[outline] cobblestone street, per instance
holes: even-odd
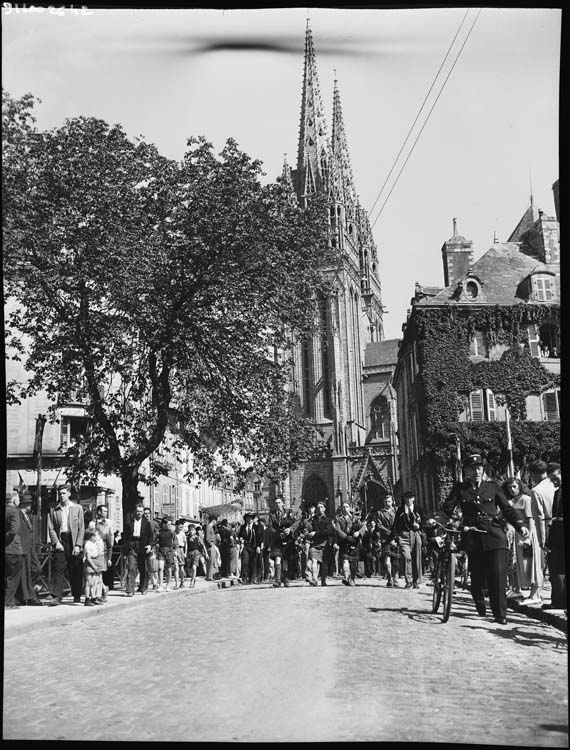
[[[431,615],[431,587],[416,590],[388,589],[377,579],[367,579],[350,589],[333,579],[327,588],[313,588],[296,581],[289,589],[238,585],[197,595],[184,590],[158,597],[148,596],[141,606],[118,608],[105,614],[13,636],[4,643],[4,739],[130,741],[365,741],[432,742],[557,747],[568,747],[567,639],[563,631],[511,611],[506,627],[476,615],[468,594],[457,591],[450,621],[443,625],[440,615]]]

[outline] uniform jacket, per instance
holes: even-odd
[[[140,537],[139,543],[142,548],[153,544],[154,540],[154,535],[152,526],[149,520],[143,515],[141,519]],[[134,519],[131,519],[125,526],[122,540],[123,546],[123,554],[126,554],[132,543],[133,547],[137,544],[136,540],[132,542],[133,532],[133,525]]]
[[[5,508],[5,555],[23,555],[23,549],[21,539],[19,532],[21,524],[19,510],[17,507],[11,504],[7,504]]]
[[[483,534],[472,532],[464,533],[462,537],[463,547],[468,551],[486,551],[507,548],[507,539],[504,518],[518,531],[522,528],[523,522],[516,510],[508,502],[500,487],[493,481],[482,481],[476,490],[470,481],[455,483],[447,499],[441,506],[441,511],[449,518],[458,505],[463,515],[462,526],[474,526],[488,533]]]
[[[70,501],[69,505],[68,526],[68,530],[71,535],[73,548],[76,546],[83,547],[84,539],[84,516],[82,507],[78,504]],[[61,543],[60,534],[62,518],[62,508],[59,504],[54,508],[50,509],[48,517],[48,534],[51,543],[55,544],[59,542]]]

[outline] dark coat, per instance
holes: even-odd
[[[15,505],[7,504],[5,508],[5,555],[23,555],[23,549],[19,531],[21,525],[19,509]]]
[[[154,538],[153,528],[149,520],[143,515],[141,521],[139,546],[142,548],[153,544]],[[125,526],[122,540],[123,544],[123,554],[127,553],[131,543],[134,547],[137,543],[132,541],[134,519],[131,519]]]
[[[518,513],[508,502],[501,488],[494,481],[482,481],[477,491],[469,481],[455,483],[446,501],[442,504],[441,511],[449,518],[458,505],[463,515],[462,525],[467,526],[472,526],[487,532],[483,534],[475,532],[467,532],[462,535],[463,548],[468,551],[487,551],[507,548],[507,539],[505,526],[505,518],[518,532],[522,528],[523,523]]]

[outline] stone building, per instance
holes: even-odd
[[[472,243],[460,235],[454,219],[452,236],[442,247],[444,287],[425,287],[417,282],[405,325],[394,380],[397,397],[402,490],[413,490],[426,511],[435,509],[446,494],[459,469],[461,456],[469,449],[487,454],[488,473],[506,477],[516,470],[524,473],[525,465],[542,451],[545,460],[559,458],[560,400],[560,258],[558,181],[553,186],[556,210],[555,218],[535,208],[533,200],[506,242],[497,242],[474,262]]]
[[[376,497],[385,495],[396,480],[395,413],[387,357],[393,357],[392,368],[396,362],[394,347],[383,341],[383,312],[377,252],[367,214],[360,204],[355,188],[349,155],[338,84],[335,79],[332,108],[332,132],[329,136],[321,98],[315,51],[311,31],[306,31],[300,126],[296,169],[284,168],[284,177],[292,186],[302,207],[316,194],[326,195],[331,242],[342,251],[342,261],[337,267],[322,270],[333,283],[333,293],[326,299],[319,300],[316,332],[295,346],[293,387],[301,413],[315,423],[315,446],[310,460],[291,472],[287,481],[275,490],[283,493],[286,504],[297,510],[304,499],[325,500],[329,514],[347,497],[364,504],[370,491]],[[373,355],[382,353],[377,363]]]

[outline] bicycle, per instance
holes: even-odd
[[[455,536],[468,531],[474,531],[480,533],[487,533],[486,531],[473,527],[452,528],[444,525],[433,519],[433,523],[441,528],[446,534],[434,538],[439,550],[433,577],[432,613],[438,613],[440,604],[443,599],[443,623],[447,622],[450,615],[452,597],[455,585],[455,575],[458,550],[458,541]]]

